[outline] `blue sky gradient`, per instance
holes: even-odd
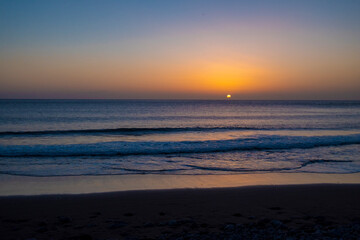
[[[4,0],[0,2],[0,97],[5,98],[202,98],[218,99],[228,92],[238,99],[315,99],[360,99],[360,1],[315,0],[311,1],[153,1],[35,1]],[[191,82],[195,87],[188,87]]]

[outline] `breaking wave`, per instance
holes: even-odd
[[[291,136],[269,135],[256,135],[250,138],[245,138],[226,140],[192,141],[157,142],[155,141],[131,142],[122,141],[86,144],[50,145],[14,145],[0,146],[0,157],[43,157],[86,156],[116,156],[139,155],[148,155],[186,153],[206,153],[217,152],[240,151],[256,151],[276,149],[289,149],[298,148],[302,149],[326,146],[334,146],[354,144],[360,144],[360,134],[350,134],[352,135],[324,136]]]

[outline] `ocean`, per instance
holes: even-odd
[[[254,101],[220,100],[0,100],[0,174],[39,177],[155,174],[166,175],[203,175],[265,173],[332,173],[343,174],[360,172],[360,101]]]

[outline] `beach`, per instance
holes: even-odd
[[[360,0],[326,1],[245,1],[163,1],[49,1],[1,0],[0,8],[0,240],[272,240],[360,240]]]
[[[1,239],[317,239],[358,239],[360,235],[360,184],[304,184],[302,185],[284,185],[254,186],[231,188],[152,190],[114,192],[108,193],[55,195],[21,196],[0,197]]]
[[[159,100],[1,100],[0,112],[0,239],[38,240],[53,239],[111,240],[122,239],[195,239],[359,239],[360,235],[360,147],[360,101],[273,101]]]

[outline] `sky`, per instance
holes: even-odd
[[[118,1],[66,0],[61,1],[45,0],[20,1],[16,0],[1,0],[0,5],[0,98],[64,99],[223,99],[230,93],[233,99],[340,99],[360,99],[360,0],[304,0],[300,1],[284,0],[243,1],[220,0],[216,1],[184,0],[179,1],[141,0]]]

